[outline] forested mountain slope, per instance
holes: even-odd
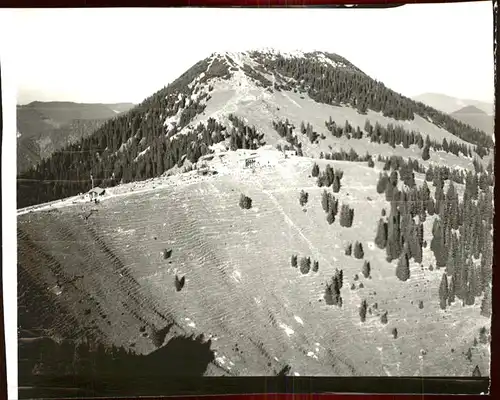
[[[96,184],[109,185],[158,176],[177,165],[182,166],[186,158],[192,162],[210,151],[210,146],[221,141],[234,147],[258,146],[249,130],[252,126],[266,137],[259,138],[261,144],[279,142],[281,138],[272,128],[273,123],[290,118],[298,130],[300,122],[310,123],[320,140],[313,146],[306,146],[308,142],[314,144],[315,140],[299,135],[295,147],[306,147],[315,154],[328,152],[333,147],[341,147],[348,152],[351,147],[362,153],[366,142],[380,143],[379,130],[368,141],[365,126],[366,120],[388,127],[387,145],[380,148],[386,153],[393,151],[390,146],[400,145],[423,147],[423,139],[429,136],[432,148],[472,156],[473,150],[482,156],[493,146],[491,137],[421,103],[417,103],[394,92],[369,77],[345,59],[337,55],[322,52],[285,54],[272,52],[260,52],[215,54],[199,62],[170,85],[162,89],[128,112],[108,121],[92,135],[62,149],[36,167],[19,175],[19,207],[69,196],[91,189],[90,174],[94,177]],[[348,127],[343,138],[332,136],[330,118],[338,126],[346,128],[346,122],[355,130],[359,127],[364,133],[363,142],[353,140]],[[241,129],[233,130],[234,126],[227,118],[232,112],[243,120]],[[402,128],[408,138],[403,141]],[[322,136],[330,138],[322,142]]]

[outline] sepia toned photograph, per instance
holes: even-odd
[[[16,197],[16,224],[8,234],[17,237],[17,256],[11,255],[12,288],[17,302],[17,322],[5,326],[14,332],[18,398],[41,398],[188,394],[189,378],[201,379],[267,377],[357,378],[345,392],[358,392],[363,378],[489,378],[491,361],[494,153],[493,3],[482,1],[456,4],[413,4],[384,9],[25,9],[0,11],[2,46],[11,43],[1,73],[16,77],[15,133],[15,148],[9,148],[10,175],[15,173]],[[204,394],[202,384],[193,394]]]

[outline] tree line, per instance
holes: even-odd
[[[345,104],[354,107],[362,114],[366,114],[369,109],[397,120],[413,120],[417,114],[425,119],[429,119],[435,124],[467,142],[483,147],[487,150],[492,148],[494,144],[492,138],[485,133],[468,125],[454,119],[448,115],[423,104],[405,97],[387,88],[384,84],[373,79],[359,70],[346,60],[342,63],[348,67],[336,67],[322,63],[312,52],[305,57],[297,58],[286,58],[281,55],[277,55],[271,59],[255,53],[253,57],[269,71],[275,71],[284,76],[295,80],[300,91],[307,92],[310,97],[317,102],[335,105]],[[338,55],[324,54],[332,59],[338,59]]]

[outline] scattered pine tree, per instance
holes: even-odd
[[[482,344],[487,344],[488,342],[487,330],[485,327],[481,327],[479,330],[479,342]]]
[[[396,268],[396,275],[399,280],[403,281],[407,281],[410,277],[410,272],[409,261],[408,252],[404,250],[400,257],[398,264]]]
[[[364,323],[366,320],[367,304],[366,300],[362,300],[361,304],[359,308],[359,314],[361,322]]]
[[[383,313],[381,317],[381,323],[383,324],[387,324],[388,322],[388,313],[387,311]]]
[[[308,257],[302,257],[300,261],[300,272],[303,274],[308,274],[310,270],[311,266],[311,259]]]
[[[394,339],[397,339],[398,335],[398,331],[397,328],[393,328],[392,330],[392,334]]]
[[[326,284],[324,296],[325,303],[328,305],[334,305],[334,297],[331,285],[327,284]]]
[[[365,278],[369,278],[371,274],[371,267],[370,262],[366,261],[364,262],[362,272]]]
[[[381,249],[385,249],[387,242],[387,233],[388,235],[387,223],[381,218],[378,225],[377,232],[376,236],[374,241],[377,247]]]
[[[252,200],[251,198],[246,196],[243,194],[242,193],[240,197],[239,206],[243,209],[250,209],[252,206]]]
[[[314,272],[318,272],[319,268],[319,263],[316,259],[316,261],[314,261],[312,271]]]
[[[340,225],[343,227],[351,227],[353,223],[354,215],[354,209],[351,209],[348,205],[344,204],[343,204],[341,208],[340,217]]]
[[[297,255],[292,255],[291,258],[291,266],[295,268],[297,268],[298,264],[297,257]]]
[[[183,288],[185,284],[185,276],[179,279],[177,275],[175,275],[175,287],[177,292],[181,291]]]
[[[337,269],[332,279],[331,283],[326,283],[325,294],[324,296],[326,304],[331,305],[336,305],[340,307],[342,306],[342,299],[340,295],[340,291],[343,285],[343,271]]]
[[[171,257],[172,253],[172,249],[164,249],[163,254],[163,258],[165,259],[169,259]]]
[[[308,201],[308,193],[303,190],[300,193],[299,202],[301,206],[304,206]]]
[[[360,242],[356,241],[354,247],[354,252],[353,254],[356,259],[361,259],[364,257],[364,253],[362,245]]]
[[[351,256],[352,252],[352,243],[348,243],[346,246],[345,251],[345,255],[347,256]]]

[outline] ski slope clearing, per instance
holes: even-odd
[[[470,362],[463,354],[470,347],[480,327],[488,325],[489,320],[479,316],[479,305],[462,307],[458,302],[444,311],[439,308],[437,293],[442,271],[429,271],[429,265],[435,263],[433,253],[425,247],[422,266],[411,263],[411,278],[403,283],[394,275],[395,263],[387,263],[385,251],[373,245],[381,210],[388,207],[385,197],[376,192],[377,177],[383,166],[379,162],[371,169],[364,163],[319,160],[305,157],[286,157],[278,151],[262,149],[254,151],[219,152],[203,160],[204,168],[218,173],[203,175],[200,170],[109,188],[98,204],[91,204],[77,197],[18,212],[19,269],[36,280],[67,312],[58,322],[60,332],[77,336],[90,331],[105,342],[127,347],[144,354],[151,352],[175,334],[192,332],[212,339],[212,348],[216,353],[216,364],[207,371],[207,375],[274,375],[288,364],[292,374],[303,376],[423,376],[469,376],[476,363],[485,375],[489,372],[488,345],[475,346]],[[321,205],[321,189],[310,175],[314,161],[324,170],[327,164],[344,171],[341,190],[334,197],[354,209],[354,222],[351,228],[340,227],[338,220],[329,225]],[[334,275],[336,267],[343,270],[342,307],[327,306],[323,298],[325,284]],[[372,269],[371,278],[364,278],[361,272],[363,261],[344,254],[344,245],[359,240]],[[319,261],[319,270],[303,275],[289,264],[293,254]],[[358,308],[362,299],[366,299],[371,310],[364,324],[360,320]],[[238,204],[241,193],[252,198],[252,208],[243,210]],[[428,216],[424,228],[425,240],[430,241],[433,218]],[[243,168],[244,160],[256,154],[256,168]],[[185,285],[179,292],[174,285],[175,276],[185,277]],[[301,189],[309,193],[306,206],[298,204]],[[381,314],[388,312],[388,324],[381,323]],[[299,97],[293,100],[305,107],[306,101]],[[391,332],[394,327],[399,331],[396,340]],[[417,306],[420,300],[425,304],[422,310]],[[172,250],[167,259],[164,250]]]

